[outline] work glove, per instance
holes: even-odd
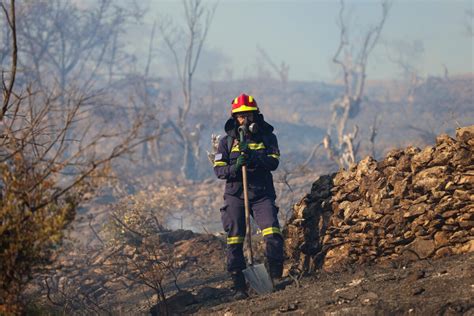
[[[241,153],[243,152],[246,158],[246,165],[250,168],[255,168],[256,166],[256,156],[255,158],[256,151],[250,149],[248,144],[247,142],[243,142],[239,144],[239,149]]]
[[[240,169],[242,166],[247,164],[247,156],[245,154],[241,154],[237,159],[235,164],[236,168],[236,170]]]
[[[240,143],[239,144],[239,149],[241,153],[244,152],[244,153],[248,153],[250,150],[247,142],[242,142]]]

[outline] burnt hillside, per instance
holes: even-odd
[[[292,283],[283,290],[261,296],[254,295],[244,302],[227,302],[223,299],[203,303],[204,307],[197,308],[192,304],[181,310],[191,310],[199,315],[247,315],[251,314],[328,315],[473,315],[474,248],[474,155],[474,126],[457,129],[455,139],[445,135],[438,136],[435,145],[422,149],[411,147],[391,151],[383,160],[377,161],[368,156],[350,169],[320,177],[313,184],[310,192],[294,205],[292,216],[285,228],[287,259],[286,273],[291,275]]]

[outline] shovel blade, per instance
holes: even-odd
[[[269,275],[263,263],[256,265],[252,265],[243,270],[244,275],[246,279],[249,283],[252,288],[259,294],[265,294],[273,292],[273,284]]]

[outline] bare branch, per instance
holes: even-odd
[[[344,19],[344,8],[345,10],[344,0],[340,0],[339,20],[340,34],[340,38],[339,45],[333,58],[333,62],[341,66],[343,73],[344,85],[346,90],[345,93],[349,93],[349,84],[348,80],[349,73],[347,69],[347,65],[340,59],[340,55],[343,49],[347,44],[347,31]]]
[[[8,110],[11,96],[13,92],[13,87],[15,82],[17,67],[18,50],[17,43],[16,18],[15,9],[15,0],[10,0],[10,14],[2,3],[1,5],[10,28],[12,36],[12,49],[11,58],[12,58],[9,83],[7,88],[4,81],[2,81],[3,86],[6,87],[3,92],[3,101],[2,108],[0,114],[0,121],[2,121],[5,115]]]
[[[263,48],[258,45],[257,50],[259,51],[263,58],[270,66],[275,72],[278,76],[282,85],[284,86],[286,85],[288,81],[289,65],[288,65],[284,62],[281,63],[280,67],[278,67],[268,54]]]
[[[145,68],[144,75],[146,77],[148,77],[152,56],[153,45],[153,41],[155,36],[156,26],[156,21],[154,21],[152,29],[150,36],[150,40],[149,45],[147,60]]]
[[[312,150],[310,154],[305,161],[301,166],[303,168],[307,167],[312,160],[315,156],[317,152],[317,151],[323,144],[323,142],[320,143],[315,145]]]
[[[378,115],[377,114],[374,116],[374,120],[370,130],[370,138],[369,138],[371,146],[371,154],[374,159],[376,158],[375,145],[375,139],[378,133],[378,129],[377,124]]]

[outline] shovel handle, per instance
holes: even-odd
[[[247,238],[249,258],[249,265],[252,266],[253,264],[253,255],[251,239],[252,233],[251,235],[250,216],[249,201],[248,196],[248,192],[247,171],[245,164],[242,168],[243,187],[244,195],[244,199],[245,217]]]
[[[247,241],[249,258],[248,259],[250,267],[253,265],[253,255],[251,239],[252,233],[251,235],[250,216],[250,212],[248,194],[248,186],[247,173],[247,169],[244,164],[242,167],[242,177],[243,181],[244,201],[245,215],[246,231],[246,239]],[[244,140],[246,129],[245,125],[238,128],[240,139],[241,144]],[[244,154],[243,152],[240,154]]]

